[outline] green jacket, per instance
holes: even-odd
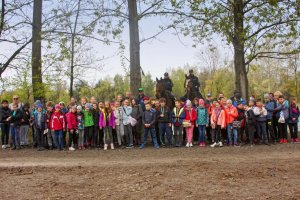
[[[207,109],[205,107],[201,107],[199,106],[196,111],[197,111],[197,116],[196,125],[208,125],[209,123],[209,115]]]
[[[83,111],[84,115],[84,127],[89,127],[94,126],[93,112],[91,112],[91,113],[87,111]]]

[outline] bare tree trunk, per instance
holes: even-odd
[[[32,79],[33,95],[35,100],[40,99],[44,97],[44,89],[42,81],[42,76],[41,55],[41,38],[42,18],[42,0],[34,0],[33,15],[33,19],[32,40]]]
[[[71,58],[70,75],[70,83],[69,94],[70,98],[73,97],[73,93],[74,79],[74,65],[75,49],[75,41],[77,25],[79,16],[80,8],[81,4],[81,0],[78,0],[78,6],[75,20],[74,27],[71,40]]]
[[[129,23],[130,41],[130,86],[131,92],[136,96],[138,92],[138,88],[141,87],[141,78],[140,57],[140,46],[139,33],[138,20],[139,22],[137,11],[137,1],[135,0],[128,0]]]
[[[234,35],[233,40],[234,52],[234,56],[235,78],[235,86],[237,91],[241,92],[243,98],[248,99],[248,79],[246,70],[245,59],[245,55],[244,48],[245,50],[244,30],[244,26],[243,22],[244,18],[243,7],[243,0],[234,0]]]

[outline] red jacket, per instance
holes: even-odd
[[[191,111],[188,111],[186,108],[185,111],[185,117],[186,115],[185,120],[191,120],[189,121],[193,124],[197,118],[196,110],[192,108],[191,107]]]
[[[66,114],[67,128],[70,129],[77,129],[77,117],[76,113],[69,112]]]
[[[234,120],[238,117],[238,113],[236,108],[233,106],[229,107],[227,107],[225,108],[226,118],[226,124],[230,124],[233,123]]]
[[[50,124],[51,122],[51,129],[56,130],[65,130],[66,128],[65,115],[60,112],[54,112],[51,117]]]

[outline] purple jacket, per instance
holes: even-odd
[[[101,111],[100,111],[99,126],[101,128],[105,128],[107,123],[106,124],[106,120],[103,112]],[[114,112],[113,112],[109,114],[109,126],[115,128],[115,121]]]

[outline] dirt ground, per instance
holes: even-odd
[[[38,152],[32,149],[24,149],[20,151],[0,150],[0,196],[2,200],[8,199],[12,200],[17,199],[151,199],[287,199],[300,199],[300,144],[288,144],[286,145],[243,147],[238,148],[232,147],[199,149],[198,147],[189,148],[157,149],[149,147],[143,150],[137,149],[121,149],[104,151],[100,150],[92,150],[69,152],[48,151]]]

